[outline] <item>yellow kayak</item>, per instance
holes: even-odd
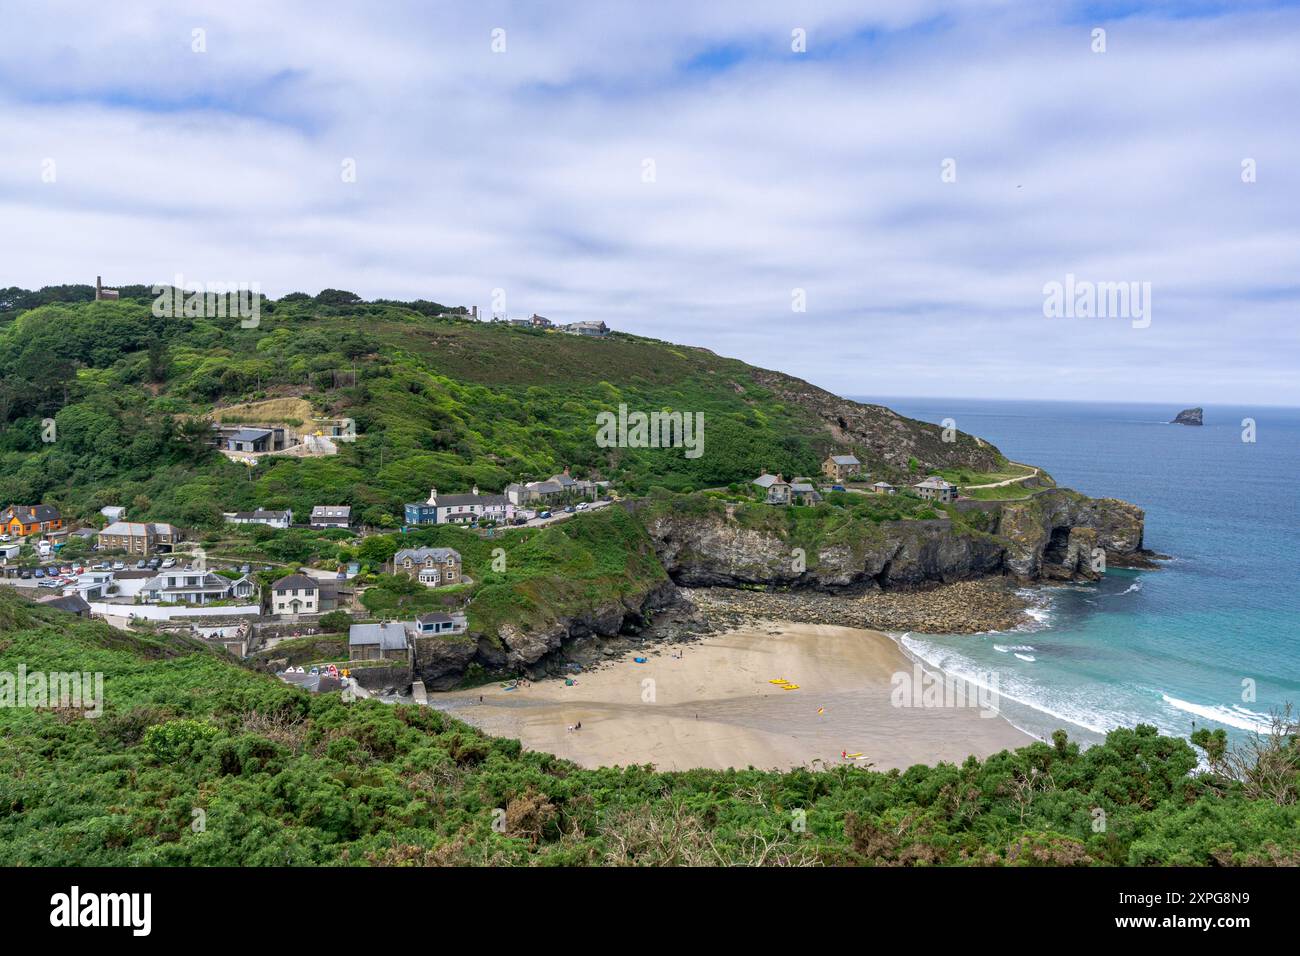
[[[782,685],[782,689],[789,690],[795,690],[800,689],[799,685],[795,684],[786,684]]]

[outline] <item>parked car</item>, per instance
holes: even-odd
[[[248,574],[252,571],[251,565],[247,564],[243,564],[239,569],[241,574]]]
[[[168,558],[161,562],[161,568],[166,569],[173,568],[176,564],[175,558]]]
[[[549,511],[543,511],[537,516],[541,519],[548,519],[552,517],[552,513]]]
[[[576,511],[583,511],[589,509],[589,504],[586,502],[581,502],[576,505]]]
[[[513,519],[513,524],[518,526],[526,524],[528,519],[522,516],[518,516]]]
[[[74,573],[74,568],[71,566],[63,566],[60,570],[61,574],[66,575],[70,575]]]
[[[113,562],[112,569],[115,570],[125,570],[125,564],[121,560]]]
[[[31,579],[33,575],[32,571],[24,569],[20,573],[20,577],[23,579]]]
[[[45,570],[38,568],[34,573],[34,578],[41,579],[45,577]]]
[[[847,490],[844,486],[836,484],[831,486],[831,491],[841,492],[845,492]]]

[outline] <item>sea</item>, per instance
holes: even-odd
[[[904,415],[939,425],[952,418],[960,430],[993,442],[1008,458],[1044,468],[1059,484],[1092,496],[1124,498],[1145,510],[1145,547],[1170,556],[1157,571],[1109,569],[1100,583],[1026,588],[1034,604],[1033,623],[1013,631],[966,635],[894,635],[908,652],[930,666],[977,683],[996,683],[1004,714],[1014,725],[1044,740],[1058,727],[1084,743],[1096,743],[1112,728],[1146,723],[1166,734],[1186,737],[1197,727],[1224,728],[1235,741],[1268,729],[1271,714],[1300,702],[1300,409],[1274,406],[1205,406],[1203,427],[1169,424],[1180,408],[1165,404],[998,401],[867,396],[855,400],[886,405]]]

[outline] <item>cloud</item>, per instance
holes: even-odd
[[[624,330],[695,344],[796,374],[843,393],[1296,402],[1299,133],[1289,118],[1299,97],[1300,13],[1284,8],[1130,6],[1117,14],[1068,3],[1025,10],[1009,3],[743,4],[484,4],[432,13],[422,5],[229,4],[182,12],[160,2],[111,11],[80,4],[6,11],[15,43],[0,62],[0,113],[8,146],[0,163],[0,208],[9,238],[0,284],[167,281],[177,271],[196,280],[257,281],[272,294],[334,286],[372,297],[421,297],[485,307],[499,287],[511,313],[606,321]],[[1119,319],[1045,319],[1042,287],[1069,274],[1095,281],[1151,281],[1154,319],[1146,330]],[[1090,50],[1095,25],[1107,29],[1105,54]],[[793,29],[806,31],[808,53],[791,52]],[[1240,181],[1245,158],[1257,162],[1258,182]],[[941,181],[941,162],[956,160],[956,182]],[[805,290],[807,312],[790,310],[794,289]],[[505,53],[492,53],[493,29],[504,29]],[[57,181],[41,181],[44,160],[54,159]],[[194,29],[203,29],[207,52],[193,53]]]

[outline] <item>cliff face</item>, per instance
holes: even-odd
[[[676,598],[676,587],[669,581],[660,581],[649,586],[644,592],[600,605],[534,627],[513,623],[501,626],[495,634],[470,635],[460,639],[433,637],[415,639],[413,677],[423,680],[429,690],[447,690],[457,685],[472,665],[488,673],[528,673],[536,676],[553,669],[563,652],[575,642],[591,639],[613,639],[622,634],[635,633],[645,626],[656,611],[672,604]]]
[[[1195,426],[1199,426],[1203,425],[1203,409],[1198,407],[1181,410],[1170,423]]]
[[[1104,565],[1127,566],[1148,564],[1147,553],[1142,550],[1143,512],[1131,504],[1113,499],[1091,499],[1067,490],[1052,489],[1024,502],[998,502],[980,512],[978,528],[947,520],[864,522],[829,541],[814,541],[779,529],[747,527],[723,509],[683,511],[661,509],[646,516],[646,524],[662,563],[675,582],[687,586],[751,586],[808,587],[830,590],[861,586],[906,588],[991,575],[1008,575],[1023,581],[1051,579],[1096,579]]]

